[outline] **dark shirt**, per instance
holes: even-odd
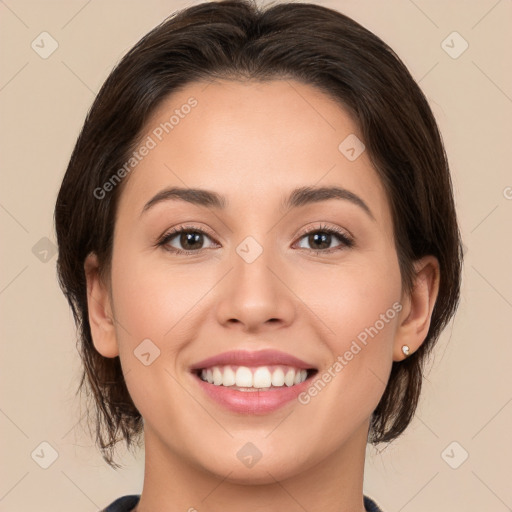
[[[128,495],[119,498],[112,503],[107,507],[100,512],[130,512],[138,503],[141,495]],[[381,510],[374,501],[366,496],[364,496],[364,505],[367,512],[382,512]]]

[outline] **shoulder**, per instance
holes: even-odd
[[[101,511],[104,512],[130,512],[130,510],[138,504],[141,495],[127,495],[117,499]],[[364,496],[364,505],[367,512],[382,512],[378,506],[373,500],[366,496]]]
[[[127,495],[117,499],[100,512],[130,512],[138,503],[141,495]]]
[[[364,504],[366,512],[383,512],[375,502],[370,498],[366,496],[364,496]]]

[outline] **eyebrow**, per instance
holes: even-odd
[[[367,204],[356,194],[346,189],[339,187],[333,186],[331,187],[300,187],[295,189],[286,197],[281,202],[280,208],[284,211],[295,208],[332,199],[346,200],[359,207],[374,221],[376,220]],[[159,192],[144,205],[141,215],[157,204],[165,201],[174,200],[181,200],[192,204],[221,210],[225,210],[229,203],[227,199],[216,192],[204,189],[175,187],[170,187]]]

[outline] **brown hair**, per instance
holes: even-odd
[[[222,79],[249,80],[293,79],[317,87],[340,103],[358,124],[369,156],[386,189],[392,212],[396,246],[404,288],[410,290],[413,283],[413,261],[427,255],[434,255],[440,262],[440,288],[426,339],[419,349],[404,361],[394,362],[386,389],[371,418],[369,441],[374,443],[391,441],[402,433],[411,421],[419,400],[425,362],[440,333],[454,313],[459,299],[462,253],[448,164],[441,137],[426,98],[398,56],[378,37],[348,17],[334,10],[307,3],[282,3],[262,9],[249,0],[228,0],[203,3],[177,12],[142,38],[123,58],[105,81],[88,114],[72,154],[56,202],[55,221],[59,252],[57,265],[59,282],[71,306],[79,334],[79,349],[84,368],[78,392],[88,385],[96,408],[96,440],[105,460],[114,468],[113,454],[116,443],[124,439],[129,448],[142,433],[143,419],[133,403],[126,387],[119,358],[104,358],[93,347],[88,317],[84,260],[91,251],[98,255],[103,276],[109,273],[116,207],[122,187],[117,187],[99,201],[95,194],[127,160],[138,142],[149,116],[167,96],[193,81]]]

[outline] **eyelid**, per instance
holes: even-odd
[[[215,237],[212,230],[205,226],[200,226],[193,223],[189,223],[185,222],[186,223],[181,223],[165,231],[162,237],[164,237],[170,234],[179,232],[184,231],[196,231],[203,232],[207,234],[213,238]]]
[[[349,230],[333,225],[329,225],[324,223],[320,223],[320,225],[307,226],[299,231],[296,237],[301,238],[304,236],[313,232],[333,232],[348,239],[353,243],[355,242],[355,238]]]

